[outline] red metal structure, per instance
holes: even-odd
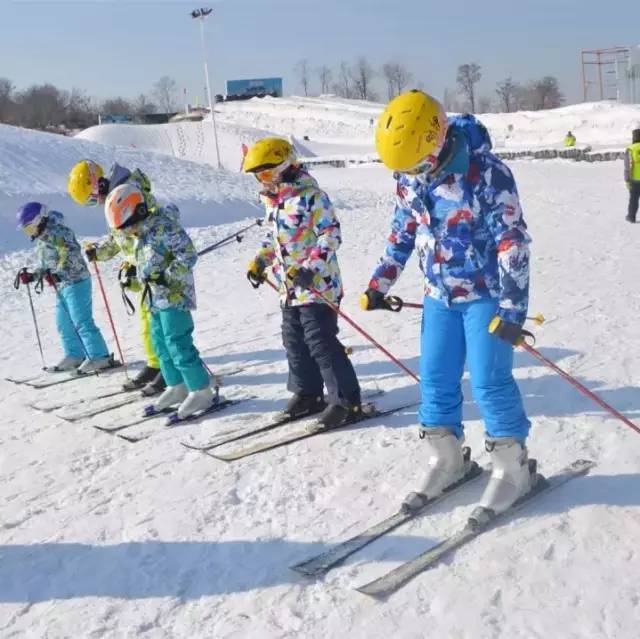
[[[583,100],[586,102],[589,98],[589,85],[593,84],[597,84],[599,89],[599,99],[619,99],[619,79],[617,76],[617,71],[620,64],[626,64],[628,59],[631,47],[615,47],[603,49],[587,50],[581,50],[581,56],[583,95]],[[611,89],[611,83],[607,84],[603,75],[615,75],[615,95],[610,95]],[[591,70],[595,66],[596,79],[593,79],[594,74]]]

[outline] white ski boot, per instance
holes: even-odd
[[[157,401],[153,405],[154,412],[160,412],[175,405],[179,404],[185,400],[189,394],[186,386],[182,383],[174,386],[168,386],[159,397]]]
[[[180,405],[177,412],[180,420],[190,416],[199,411],[205,410],[211,406],[214,398],[212,388],[208,386],[197,391],[190,392],[188,395]]]
[[[494,515],[503,512],[512,506],[517,500],[525,495],[533,488],[537,477],[535,460],[529,460],[526,447],[513,438],[488,438],[485,443],[486,449],[490,455],[492,466],[492,474],[480,502],[480,507],[492,511]]]
[[[466,447],[463,455],[462,443],[449,428],[443,427],[422,429],[420,436],[424,441],[425,452],[428,458],[426,475],[418,491],[410,493],[403,502],[402,507],[403,513],[421,509],[427,501],[440,495],[447,487],[463,478],[469,465],[470,450]]]
[[[82,358],[64,357],[61,361],[50,369],[51,371],[56,372],[62,372],[74,370],[78,368],[83,362]]]
[[[77,369],[79,375],[92,373],[109,368],[113,367],[114,363],[112,356],[110,355],[106,357],[93,359],[85,359]]]

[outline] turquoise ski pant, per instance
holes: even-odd
[[[198,351],[193,343],[192,335],[194,328],[193,319],[189,311],[171,308],[169,309],[153,311],[151,317],[151,335],[154,349],[160,360],[160,367],[165,381],[168,386],[173,386],[184,383],[190,392],[205,388],[209,383],[209,376],[203,364]]]
[[[489,324],[498,311],[498,300],[489,299],[454,304],[449,307],[439,301],[425,296],[423,314],[420,370],[422,399],[419,416],[423,428],[448,427],[460,438],[463,432],[462,421],[463,398],[461,384],[466,359],[470,375],[472,393],[484,420],[487,435],[493,438],[512,437],[524,443],[530,428],[518,387],[512,375],[513,361],[513,346],[487,332]]]
[[[87,357],[94,359],[107,357],[109,353],[104,339],[93,318],[92,311],[92,290],[91,279],[88,278],[79,282],[59,288],[56,306],[56,318],[57,328],[61,338],[65,356],[80,359]]]

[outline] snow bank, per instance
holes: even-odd
[[[76,206],[66,193],[67,176],[73,165],[82,158],[91,158],[101,163],[107,169],[114,160],[128,167],[139,167],[147,173],[152,181],[154,191],[161,201],[173,201],[179,206],[184,224],[191,227],[217,225],[257,215],[255,179],[234,171],[218,170],[207,164],[184,161],[152,150],[118,146],[108,146],[85,140],[0,125],[0,214],[6,230],[0,237],[0,253],[13,249],[28,246],[28,240],[15,229],[15,212],[25,201],[36,199],[62,211],[70,224],[79,235],[99,236],[106,233],[102,207],[86,208]]]

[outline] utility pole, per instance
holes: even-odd
[[[192,11],[190,15],[193,19],[197,19],[200,23],[200,30],[202,50],[204,65],[206,89],[209,103],[214,139],[217,161],[217,167],[222,168],[220,157],[214,109],[214,105],[211,92],[206,52],[204,29],[204,20],[214,11],[210,8],[200,8]]]

